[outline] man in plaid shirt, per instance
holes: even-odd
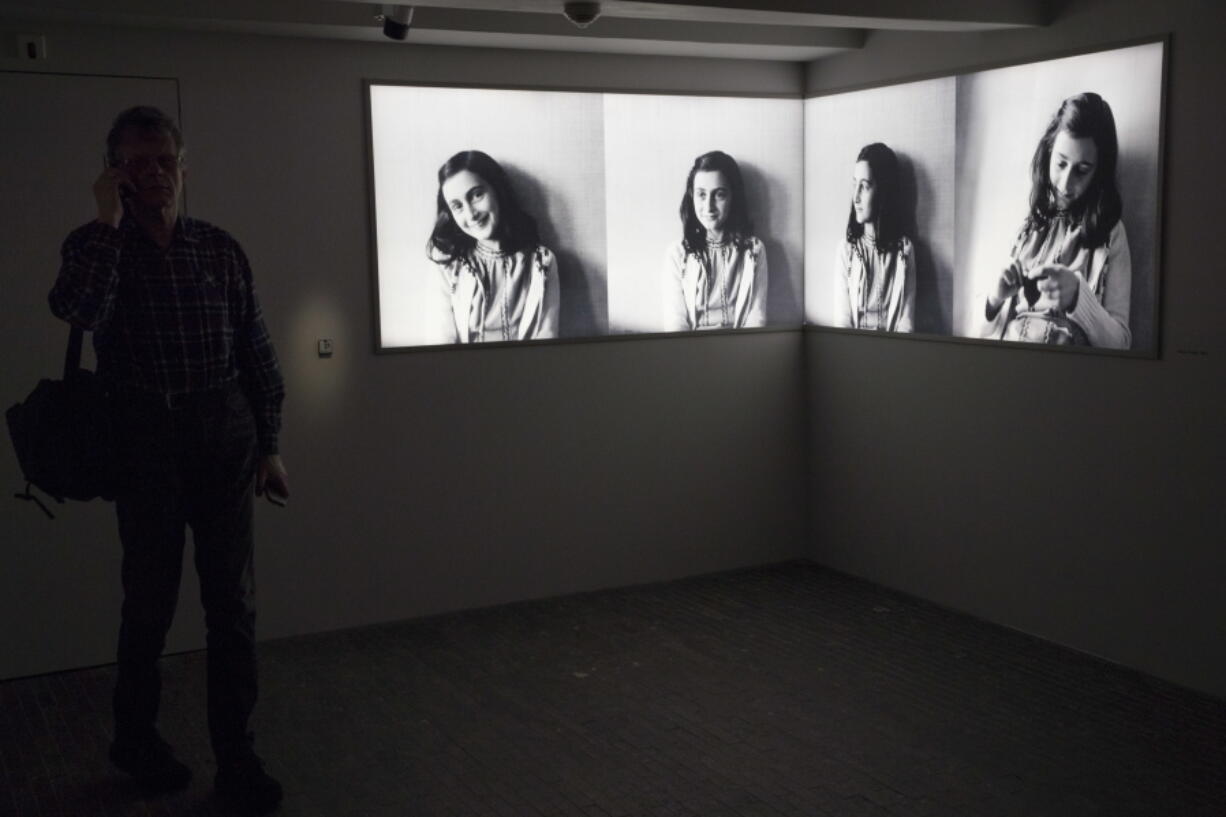
[[[250,266],[239,244],[221,228],[179,214],[184,173],[182,136],[174,120],[155,108],[137,107],[120,113],[107,137],[107,166],[93,186],[98,218],[68,235],[62,249],[62,266],[48,300],[55,315],[94,333],[98,372],[114,393],[122,475],[115,499],[123,552],[122,577],[124,591],[114,706],[116,725],[110,760],[145,788],[167,791],[186,787],[191,774],[155,729],[161,686],[157,663],[176,608],[187,526],[191,528],[207,628],[208,727],[218,769],[214,782],[219,793],[248,809],[263,813],[276,807],[283,793],[254,752],[248,723],[256,698],[253,561],[253,495],[288,497],[287,474],[277,450],[284,385],[256,296]]]

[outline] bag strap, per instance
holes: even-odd
[[[55,519],[54,515],[40,499],[31,492],[32,484],[27,481],[24,493],[15,493],[14,497],[20,499],[34,502],[43,512],[49,519]],[[63,500],[56,497],[50,497],[60,504],[64,504]]]
[[[64,364],[63,379],[67,380],[74,376],[80,367],[83,339],[83,329],[73,324],[70,329],[69,338]]]

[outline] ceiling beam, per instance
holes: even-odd
[[[429,5],[417,5],[407,43],[508,48],[807,61],[863,47],[868,32],[874,29],[966,31],[1042,24],[1045,0],[744,0],[604,0],[601,17],[584,30],[574,26],[561,14],[562,0],[429,0]],[[78,24],[259,33],[276,35],[387,42],[375,17],[382,4],[363,0],[41,0],[0,0],[0,18]]]

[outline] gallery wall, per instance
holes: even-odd
[[[800,94],[804,72],[793,64],[474,50],[81,26],[47,28],[47,72],[177,78],[188,155],[187,210],[233,231],[248,253],[289,388],[282,445],[294,493],[285,511],[261,503],[256,513],[261,637],[315,632],[517,600],[667,579],[796,557],[805,531],[802,353],[795,330],[564,344],[529,348],[451,349],[375,355],[362,80],[512,84],[701,93]],[[0,505],[0,537],[7,545],[0,581],[0,678],[111,661],[118,616],[118,543],[108,506],[70,505],[52,523],[31,506],[6,498]],[[45,297],[55,274],[58,242],[48,241],[33,260],[5,252],[0,325],[22,325],[26,333],[0,349],[3,405],[19,400],[34,384],[9,372],[55,373],[61,366],[64,328],[47,313]],[[51,234],[92,218],[92,175],[72,165],[76,197],[54,194],[64,213]],[[203,645],[190,568],[170,650]],[[84,165],[97,167],[110,115],[85,114],[46,126],[94,134],[98,144]],[[21,487],[8,446],[0,456],[0,476]],[[333,339],[333,357],[316,356],[318,338]],[[0,133],[0,152],[18,162],[10,150],[7,125]],[[34,185],[28,196],[47,197],[49,189]],[[37,284],[11,289],[18,277]]]
[[[1226,596],[1220,589],[1226,566],[1222,420],[1226,415],[1226,324],[1219,314],[1226,290],[1220,258],[1221,192],[1226,186],[1217,143],[1226,107],[1220,79],[1226,71],[1219,35],[1226,9],[1210,0],[1070,0],[1047,29],[967,35],[873,34],[863,52],[814,63],[807,68],[808,93],[987,67],[1170,33],[1159,359],[1150,361],[807,329],[805,336],[809,420],[811,557],[826,564],[966,612],[1214,694],[1226,696]]]
[[[1199,689],[1226,696],[1226,604],[1221,419],[1226,413],[1224,283],[1217,255],[1223,175],[1216,142],[1226,123],[1219,78],[1226,66],[1215,32],[1225,20],[1215,0],[1070,0],[1049,29],[960,35],[874,33],[863,53],[808,65],[541,54],[91,28],[48,28],[49,72],[177,77],[189,150],[188,210],[232,229],[249,253],[290,388],[283,445],[295,493],[287,510],[259,507],[259,568],[262,637],[319,631],[485,604],[679,576],[807,554],[820,562]],[[725,335],[374,355],[361,79],[480,83],[490,77],[525,84],[771,94],[827,91],[1053,55],[1172,32],[1165,175],[1162,319],[1157,361],[813,330]],[[118,545],[106,505],[71,506],[54,523],[14,500],[0,508],[8,559],[0,577],[0,677],[109,661],[117,611]],[[27,327],[0,350],[5,405],[29,390],[9,372],[59,368],[63,333],[38,294],[12,298],[16,276],[54,276],[55,246],[35,264],[17,263],[5,245],[0,324]],[[170,648],[200,647],[199,614],[187,592]],[[87,177],[76,201],[63,203],[69,223],[91,217]],[[107,123],[85,113],[61,126],[103,134]],[[314,354],[320,336],[335,340],[332,359]],[[71,653],[51,655],[50,642],[73,644]],[[6,447],[0,473],[16,474]]]

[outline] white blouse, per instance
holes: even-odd
[[[443,322],[443,342],[462,343],[553,338],[558,334],[559,290],[556,258],[548,248],[539,245],[532,251],[502,252],[488,250],[479,245],[466,257],[438,264],[443,295],[449,308],[449,314]]]
[[[1059,264],[1069,267],[1079,279],[1079,293],[1073,309],[1060,315],[1082,330],[1089,345],[1097,347],[1128,349],[1131,345],[1131,333],[1129,328],[1132,275],[1130,250],[1123,222],[1116,222],[1105,243],[1090,251],[1085,245],[1081,225],[1062,214],[1057,214],[1045,226],[1020,234],[1011,255],[1026,271],[1045,264]],[[983,336],[998,339],[1006,339],[1010,322],[1029,311],[1029,305],[1019,291],[992,316],[987,318]],[[1048,308],[1043,311],[1051,313],[1060,311]]]
[[[708,242],[700,253],[687,253],[682,241],[670,246],[665,259],[666,296],[664,302],[664,321],[668,331],[726,328],[760,327],[766,324],[766,304],[768,285],[768,267],[764,245],[755,237],[751,237],[740,246],[729,239],[719,243]]]
[[[854,243],[844,239],[840,242],[836,264],[838,273],[844,282],[847,296],[844,306],[842,325],[859,329],[912,332],[914,324],[915,276],[914,250],[911,241],[903,235],[897,248],[889,250],[879,248],[874,238],[863,234]]]

